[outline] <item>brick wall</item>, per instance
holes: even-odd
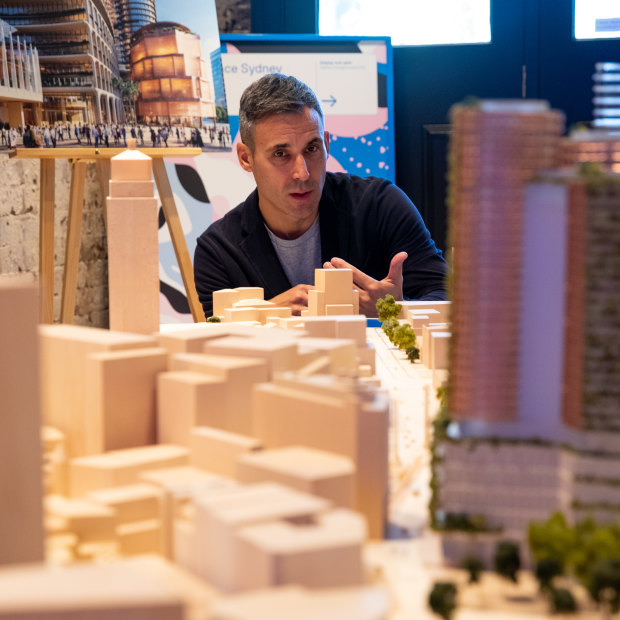
[[[11,159],[5,153],[0,155],[0,273],[30,273],[38,275],[39,202],[39,161]],[[75,324],[108,327],[107,253],[101,196],[94,165],[88,165],[86,177],[82,237],[78,277],[78,290],[76,299]],[[60,310],[70,186],[71,166],[67,160],[56,160],[55,257],[54,313],[57,322]]]

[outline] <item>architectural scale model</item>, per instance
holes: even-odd
[[[620,456],[618,452],[620,388],[618,373],[620,354],[620,259],[618,252],[620,195],[619,177],[602,167],[598,173],[584,176],[574,169],[548,170],[557,158],[558,137],[562,127],[561,114],[529,102],[504,105],[482,103],[474,108],[458,107],[453,111],[454,133],[451,150],[452,239],[457,248],[453,281],[452,333],[448,409],[448,433],[435,446],[433,520],[443,530],[447,559],[459,565],[465,555],[479,555],[490,568],[493,548],[499,539],[520,542],[522,555],[528,561],[527,536],[529,523],[544,521],[558,511],[572,524],[589,516],[599,523],[616,522],[620,503]],[[591,145],[580,137],[564,140],[562,151],[584,161]]]

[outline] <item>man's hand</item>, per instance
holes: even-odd
[[[314,288],[313,286],[305,284],[299,284],[287,290],[280,294],[269,300],[278,306],[278,307],[287,306],[291,307],[292,314],[296,316],[300,315],[302,310],[306,309],[308,305],[308,291]]]
[[[390,293],[397,302],[403,299],[402,285],[403,281],[402,271],[404,262],[408,256],[406,252],[399,252],[392,258],[387,276],[379,281],[374,279],[340,258],[333,258],[322,266],[326,269],[334,268],[343,269],[351,269],[353,273],[353,282],[359,291],[360,303],[360,314],[364,314],[368,317],[377,317],[376,303],[378,299]]]

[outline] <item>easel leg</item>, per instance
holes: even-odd
[[[55,194],[55,159],[40,159],[40,190],[39,243],[39,318],[41,323],[50,324],[54,322],[53,300],[54,292],[54,216]]]
[[[70,198],[66,245],[63,285],[61,317],[61,323],[73,323],[75,304],[81,238],[83,205],[86,162],[78,161],[73,163],[70,193]]]
[[[194,322],[205,322],[204,313],[196,292],[193,276],[193,268],[172,192],[165,168],[163,158],[153,158],[153,170],[163,210],[170,234],[184,285],[190,309]]]
[[[96,167],[98,179],[100,187],[104,221],[107,231],[107,217],[106,198],[109,194],[110,168],[110,159],[106,158],[107,159],[100,159],[96,161]]]

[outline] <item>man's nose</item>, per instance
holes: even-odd
[[[294,179],[299,180],[306,180],[309,178],[309,174],[307,165],[304,156],[300,154],[300,155],[295,158],[294,162],[293,171],[293,175]]]

